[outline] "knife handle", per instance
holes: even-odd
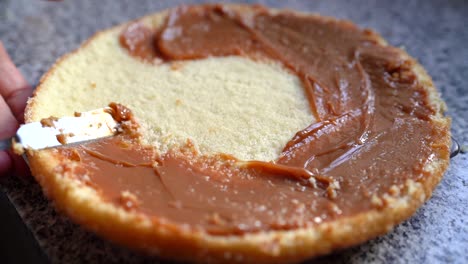
[[[0,151],[4,151],[11,150],[12,142],[13,138],[8,138],[10,139],[4,139],[0,140]],[[26,153],[23,153],[22,156],[25,161],[29,167],[29,161],[27,157]]]
[[[11,148],[12,140],[12,138],[7,138],[9,139],[4,139],[0,140],[0,151],[7,150]]]

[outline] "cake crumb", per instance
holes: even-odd
[[[389,190],[389,194],[393,196],[398,196],[400,193],[400,188],[399,190],[398,186],[394,185],[392,185]]]
[[[382,199],[380,198],[375,194],[373,194],[371,200],[371,204],[375,207],[380,209],[381,208],[384,206],[384,203]]]
[[[317,188],[318,186],[317,187],[317,182],[315,178],[314,177],[310,177],[309,179],[309,183],[311,184],[313,188]]]
[[[41,119],[40,122],[43,128],[44,127],[55,127],[54,122],[58,121],[58,118],[53,116],[49,116],[51,117]]]
[[[337,196],[337,190],[341,189],[340,188],[340,185],[338,181],[333,179],[326,189],[328,197],[331,199],[335,199]]]
[[[207,217],[207,222],[214,225],[221,225],[225,224],[226,221],[217,213],[214,213],[208,216]]]
[[[338,215],[342,214],[342,211],[336,203],[333,202],[328,205],[329,207],[329,209],[333,214]]]
[[[120,193],[119,201],[120,205],[125,209],[128,210],[137,209],[135,208],[139,207],[140,203],[139,199],[135,195],[128,191],[124,191]]]
[[[77,149],[72,148],[62,149],[61,152],[63,156],[72,161],[77,161],[77,162],[81,161],[81,157]]]
[[[22,144],[17,142],[16,139],[12,139],[12,143],[11,148],[15,154],[19,155],[23,155],[25,152],[25,150]]]
[[[64,133],[56,135],[56,138],[59,143],[63,145],[67,144],[67,138],[76,136],[73,133],[63,134]]]
[[[184,62],[178,61],[174,61],[176,62],[172,62],[170,65],[171,70],[176,71],[182,69],[184,65]]]
[[[56,138],[59,143],[63,145],[67,143],[66,140],[66,136],[63,134],[58,134],[57,136],[56,134]]]

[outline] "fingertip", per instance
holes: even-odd
[[[32,95],[33,90],[20,71],[16,66],[8,54],[5,48],[1,42],[0,43],[0,94],[8,105],[10,110],[17,120],[21,123],[24,119],[24,110],[26,106],[28,98]]]

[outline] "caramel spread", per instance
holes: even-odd
[[[239,55],[257,59],[275,60],[291,70],[301,79],[312,111],[319,121],[300,131],[287,143],[278,159],[272,162],[242,161],[227,155],[204,156],[196,152],[189,142],[185,147],[162,154],[138,144],[138,138],[124,134],[71,148],[61,148],[62,153],[74,152],[72,160],[79,160],[82,168],[77,174],[89,176],[88,182],[101,193],[103,198],[127,210],[133,210],[157,219],[164,219],[175,225],[183,225],[213,234],[237,234],[267,230],[284,230],[313,225],[362,212],[381,206],[383,194],[397,195],[407,179],[417,181],[428,175],[422,168],[436,156],[448,156],[445,146],[438,148],[431,145],[436,138],[447,134],[430,120],[435,111],[429,103],[428,95],[411,69],[413,62],[403,58],[395,48],[382,46],[371,31],[360,29],[349,23],[333,21],[318,17],[304,16],[286,12],[274,14],[261,7],[255,7],[248,16],[218,4],[192,7],[180,7],[170,12],[164,26],[156,32],[137,22],[127,27],[120,36],[120,42],[130,55],[147,62],[158,60],[162,63],[213,56]]]

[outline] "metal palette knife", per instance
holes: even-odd
[[[13,138],[5,139],[0,141],[0,150],[10,149],[13,143],[13,149],[19,154],[26,149],[36,150],[59,146],[62,145],[82,142],[115,135],[119,131],[120,125],[111,115],[112,111],[110,107],[106,107],[78,114],[72,117],[66,117],[56,118],[52,117],[41,120],[41,122],[34,122],[21,125],[16,134]]]

